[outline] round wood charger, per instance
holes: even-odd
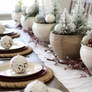
[[[24,88],[28,85],[27,84],[35,80],[40,80],[38,81],[46,82],[50,81],[53,77],[53,72],[50,68],[44,67],[43,68],[40,72],[39,72],[33,75],[29,75],[25,77],[25,76],[18,77],[14,77],[13,75],[13,77],[11,76],[9,77],[0,75],[0,88],[9,89],[19,89]],[[0,69],[1,73],[5,68],[2,67],[4,67],[9,67],[9,63],[5,63],[3,64],[2,65],[1,71]]]
[[[20,37],[20,34],[16,33],[15,35],[11,35],[12,38],[15,38]]]
[[[12,32],[13,33],[4,34],[0,34],[0,38],[7,35],[13,38],[16,38],[20,36],[20,34]]]
[[[33,52],[31,51],[33,51],[31,47],[26,47],[26,46],[22,49],[20,49],[16,51],[14,50],[9,50],[5,51],[8,53],[6,53],[2,51],[0,51],[0,58],[11,58],[17,55],[27,55],[31,53]],[[15,52],[12,52],[13,51]],[[2,52],[2,53],[1,54],[1,52]]]

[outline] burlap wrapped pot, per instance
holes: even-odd
[[[79,56],[80,50],[80,43],[83,37],[82,35],[59,35],[53,32],[51,32],[50,35],[50,42],[51,46],[55,52],[57,56],[61,59],[65,59],[67,56],[71,58],[79,58],[80,54]]]

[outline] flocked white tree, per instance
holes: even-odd
[[[59,19],[61,12],[59,8],[58,10],[58,6],[57,8],[59,2],[56,1],[58,0],[51,0],[51,10],[52,14],[54,14],[56,18],[56,23],[60,22],[59,21]]]
[[[39,15],[44,16],[45,16],[45,11],[44,4],[44,0],[38,0],[40,1],[39,4]]]
[[[56,0],[51,1],[53,0],[47,0],[49,1],[47,5],[46,1],[47,2],[46,0],[38,0],[40,1],[39,6],[39,14],[36,16],[35,21],[38,23],[46,23],[45,18],[47,14],[55,14],[53,15],[57,14],[54,12],[55,8],[54,5],[57,3],[55,2]]]
[[[63,13],[63,15],[62,13],[60,19],[59,24],[56,25],[55,30],[57,33],[62,34],[67,34],[65,35],[73,34],[75,31],[75,26],[73,22],[72,18],[69,14],[67,10],[65,9]]]
[[[38,1],[36,0],[34,0],[34,4],[32,6],[27,9],[26,10],[26,14],[25,19],[27,19],[29,17],[35,17],[38,13],[39,12],[38,5]]]
[[[78,3],[77,3],[72,11],[73,21],[76,26],[76,30],[75,28],[76,32],[76,34],[85,34],[86,33],[87,23],[87,19],[84,7],[83,8],[83,4],[81,0],[79,0]]]
[[[55,17],[55,22],[58,23],[59,21],[60,16],[61,12],[61,10],[57,7],[59,2],[56,1],[58,0],[39,0],[39,14],[36,18],[36,22],[41,23],[39,22],[44,23],[46,21],[44,20],[45,16],[49,14],[53,14]],[[44,17],[44,18],[43,19],[43,17]]]
[[[18,0],[15,6],[15,7],[14,11],[17,12],[22,12],[22,1],[20,0]]]
[[[44,23],[45,21],[44,17],[45,15],[44,2],[44,0],[39,0],[38,4],[39,2],[39,12],[35,18],[35,22],[40,23]]]

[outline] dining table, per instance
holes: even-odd
[[[38,44],[34,42],[33,43],[30,35],[29,32],[24,31],[20,28],[16,28],[15,23],[13,20],[2,20],[4,21],[0,21],[0,23],[1,23],[7,27],[10,28],[15,29],[20,35],[20,37],[18,38],[13,39],[19,41],[20,41],[27,45],[32,47],[33,51],[33,52],[25,57],[31,62],[35,62],[46,66],[53,70],[54,76],[54,78],[50,81],[47,83],[46,83],[48,87],[56,88],[62,90],[62,92],[91,92],[92,90],[92,76],[90,76],[85,72],[81,70],[77,69],[72,69],[67,66],[67,65],[56,62],[59,60],[54,61],[55,58],[56,60],[56,58],[53,53],[53,52],[50,51],[49,48],[44,46],[40,44]],[[24,90],[25,89],[19,90],[15,89],[15,90],[4,89],[0,89],[1,90],[0,92],[23,92]],[[10,59],[1,59],[0,57],[0,63],[10,62]],[[88,23],[89,27],[90,26],[92,25],[92,18],[89,18]],[[64,60],[60,60],[61,63]],[[49,46],[51,45],[49,44],[48,44]]]
[[[29,44],[30,40],[30,39],[29,35],[22,30],[23,29],[17,28],[16,28],[15,24],[16,25],[14,21],[12,20],[1,20],[0,23],[4,25],[9,28],[17,30],[15,31],[18,32],[20,35],[20,37],[14,39],[14,41],[20,41],[27,45]],[[30,62],[34,62],[38,63],[42,65],[44,65],[44,62],[40,60],[42,59],[39,59],[38,55],[34,52],[32,52],[32,53],[26,56],[27,60]],[[60,89],[63,87],[61,87],[59,82],[55,76],[52,80],[46,83],[47,85],[48,86],[54,88]],[[24,89],[16,89],[16,87],[13,91],[13,89],[4,89],[0,88],[0,92],[24,92]],[[11,59],[10,58],[4,59],[6,58],[0,58],[0,64],[8,62],[10,62]]]

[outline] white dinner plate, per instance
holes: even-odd
[[[10,49],[10,50],[14,49],[18,49],[24,47],[25,46],[24,43],[23,43],[19,41],[14,41],[12,47],[8,49]],[[1,45],[0,46],[0,50],[5,50]]]
[[[17,32],[15,31],[17,30],[13,29],[6,28],[3,34],[10,34],[8,33]]]
[[[35,74],[39,72],[43,69],[42,65],[36,63],[30,62],[28,64],[28,68],[26,72],[26,73],[21,74],[17,74],[13,71],[12,70],[10,66],[10,63],[8,62],[6,63],[4,63],[0,64],[0,75],[7,77],[21,77]]]

